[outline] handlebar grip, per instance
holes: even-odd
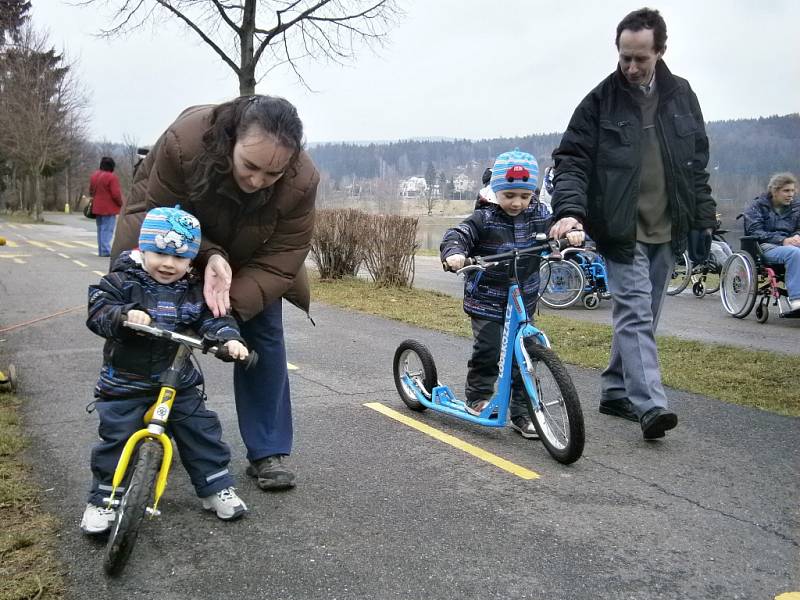
[[[245,370],[249,370],[251,367],[255,366],[258,362],[259,358],[258,354],[254,351],[250,351],[246,359],[241,361]]]

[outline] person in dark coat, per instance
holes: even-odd
[[[716,207],[708,181],[708,140],[699,103],[687,80],[673,75],[663,61],[667,37],[666,24],[658,11],[645,8],[630,12],[617,26],[616,41],[619,56],[617,69],[590,92],[577,107],[554,155],[555,173],[552,201],[554,224],[550,235],[560,237],[574,229],[587,229],[607,263],[609,288],[613,301],[613,334],[610,363],[601,376],[600,412],[639,422],[645,439],[658,439],[677,425],[677,415],[669,409],[660,374],[654,333],[676,256],[685,250],[690,229],[708,239],[715,224]]]
[[[457,226],[446,231],[440,246],[441,259],[452,271],[463,267],[468,256],[491,255],[530,247],[537,243],[536,234],[546,232],[550,224],[549,214],[541,204],[534,200],[538,171],[538,166],[534,156],[516,149],[498,157],[491,171],[490,185],[496,201],[481,203],[469,217]],[[467,411],[478,416],[489,404],[499,372],[498,365],[509,284],[506,265],[472,273],[465,281],[464,298],[464,311],[471,317],[474,340],[472,357],[469,362],[466,389]],[[524,386],[515,363],[513,369],[512,399],[509,407],[510,425],[525,438],[532,439],[539,438],[529,416]],[[538,264],[519,280],[529,316],[534,314],[539,284]]]
[[[800,311],[800,199],[796,198],[797,188],[797,178],[791,173],[777,173],[771,177],[767,188],[767,192],[756,198],[744,213],[745,235],[757,237],[767,262],[785,265],[789,311]]]
[[[103,499],[111,493],[113,475],[126,441],[135,432],[144,427],[143,416],[158,396],[163,372],[170,367],[175,350],[173,342],[140,336],[123,326],[123,320],[178,332],[188,327],[200,335],[211,334],[225,344],[232,358],[244,359],[248,355],[235,319],[229,316],[214,317],[204,302],[201,282],[190,273],[190,266],[200,247],[201,229],[195,217],[177,208],[157,208],[148,212],[142,226],[138,250],[123,252],[116,260],[112,271],[89,289],[87,327],[105,339],[102,368],[94,390],[95,406],[100,421],[98,431],[101,440],[92,448],[91,459],[93,480],[80,526],[84,533],[94,535],[106,532],[115,519],[115,508],[105,507]],[[231,520],[241,517],[248,509],[235,493],[233,477],[228,470],[230,450],[221,438],[221,427],[216,413],[207,409],[198,387],[203,382],[201,373],[190,363],[180,372],[173,412],[166,430],[174,437],[181,458],[204,508],[215,512],[220,519]]]

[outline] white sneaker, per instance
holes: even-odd
[[[116,517],[116,511],[112,508],[108,508],[91,504],[87,504],[80,524],[80,528],[86,535],[95,535],[104,533],[110,529]]]
[[[238,497],[233,487],[229,487],[218,492],[208,497],[202,498],[203,509],[215,511],[217,517],[223,520],[233,520],[242,516],[247,510],[245,503]]]

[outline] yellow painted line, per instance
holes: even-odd
[[[56,253],[61,257],[66,259],[70,259],[70,256],[66,254],[60,252]]]
[[[88,265],[78,260],[72,260],[73,263],[81,267],[88,267]]]
[[[290,372],[291,371],[299,370],[299,367],[291,363],[287,362],[287,368]]]
[[[96,245],[97,244],[79,240],[73,240],[72,243],[85,246],[94,249],[96,248]]]
[[[541,478],[538,473],[518,465],[464,441],[396,411],[380,403],[372,402],[363,405],[383,414],[404,424],[467,453],[496,466],[523,479],[529,480]]]
[[[58,245],[63,247],[70,248],[74,248],[76,247],[72,244],[68,242],[64,242],[56,240],[50,240],[50,243]]]
[[[6,245],[9,247],[15,248],[19,247],[19,244],[17,242],[10,240],[6,240]]]
[[[775,600],[800,600],[800,592],[786,592],[779,595],[775,597]]]
[[[26,264],[26,261],[23,260],[19,258],[15,258],[13,259],[16,264]]]
[[[28,257],[31,255],[25,254],[0,254],[0,258],[15,259],[21,257]]]
[[[98,271],[91,271],[95,274],[101,277],[105,276],[106,274],[106,273]]]
[[[47,245],[47,244],[33,240],[28,240],[28,243],[34,246],[41,248],[50,249]]]

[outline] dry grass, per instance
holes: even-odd
[[[800,416],[800,390],[797,385],[797,375],[800,371],[800,357],[716,344],[689,341],[669,336],[658,336],[663,382],[671,387],[737,404],[754,407],[784,415]],[[364,280],[351,278],[333,282],[316,280],[312,282],[314,300],[348,309],[381,316],[406,323],[468,338],[472,335],[469,319],[464,313],[459,299],[437,292],[412,289],[379,288]],[[611,334],[611,326],[587,323],[554,315],[538,315],[536,323],[550,338],[557,352],[565,362],[583,367],[604,368],[608,362]]]
[[[56,560],[54,551],[55,533],[58,528],[55,519],[42,511],[37,489],[29,482],[29,475],[20,458],[20,454],[24,446],[17,415],[18,402],[13,395],[0,393],[0,523],[0,600],[55,599],[63,597],[63,568]]]

